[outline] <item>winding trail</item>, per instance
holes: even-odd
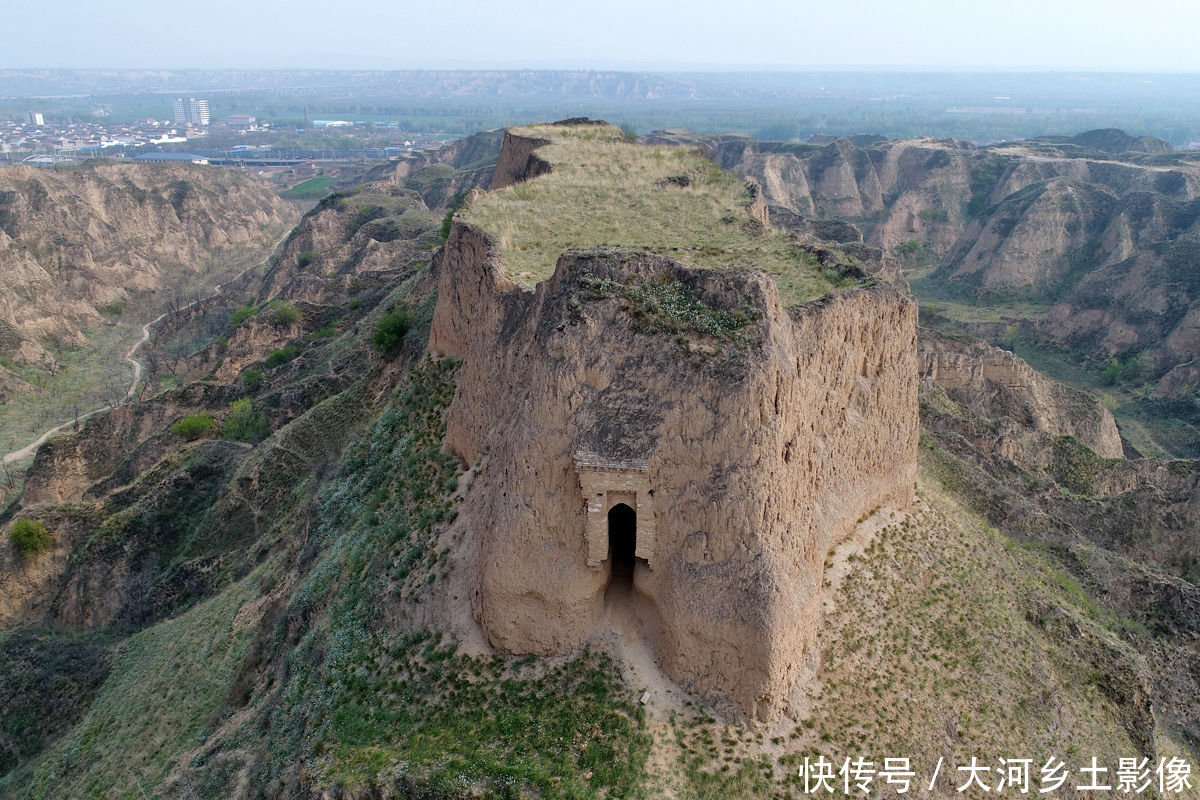
[[[38,438],[27,446],[4,455],[0,462],[5,465],[21,461],[34,455],[39,447],[55,434],[100,413],[112,410],[106,405],[81,414],[77,418],[58,425],[47,430]],[[133,399],[141,379],[143,367],[136,357],[137,351],[150,339],[152,327],[162,321],[170,312],[165,312],[156,318],[142,326],[142,338],[135,343],[123,357],[133,367],[133,377],[129,388],[118,406],[126,404]],[[196,305],[210,300],[222,294],[223,287],[241,279],[246,273],[266,265],[295,228],[288,230],[272,247],[264,259],[246,268],[231,278],[215,285],[213,293],[181,307],[174,313],[180,313]]]

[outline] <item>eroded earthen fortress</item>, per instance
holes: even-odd
[[[603,249],[570,251],[560,257],[553,275],[528,292],[508,278],[495,241],[478,228],[457,220],[441,258],[439,295],[429,349],[463,361],[448,424],[448,444],[469,463],[483,462],[460,515],[478,543],[473,609],[494,647],[512,653],[557,654],[579,645],[597,629],[611,585],[625,580],[662,667],[681,684],[752,719],[768,720],[786,710],[787,698],[817,630],[825,558],[862,517],[881,505],[907,506],[913,495],[918,434],[916,304],[887,283],[834,293],[785,309],[774,280],[757,270],[694,270],[663,256]],[[620,295],[596,295],[595,284],[634,286],[664,280],[678,281],[709,309],[747,310],[753,322],[738,341],[714,346],[638,329]]]

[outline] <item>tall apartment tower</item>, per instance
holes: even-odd
[[[25,123],[30,125],[43,126],[44,122],[43,114],[35,112],[27,112],[25,115]]]
[[[174,117],[176,125],[207,126],[210,120],[210,115],[208,101],[203,99],[187,99],[177,98],[174,102]]]

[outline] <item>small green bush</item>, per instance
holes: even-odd
[[[274,368],[290,361],[295,358],[298,353],[296,346],[292,345],[272,351],[265,360],[265,364],[267,368]]]
[[[300,269],[306,267],[314,261],[316,257],[316,252],[312,250],[308,250],[301,253],[297,256],[297,265]]]
[[[20,519],[13,526],[10,532],[9,537],[12,544],[22,556],[29,557],[48,550],[53,542],[53,538],[40,521],[25,519]]]
[[[332,323],[311,333],[311,338],[316,339],[326,339],[336,337],[337,333],[337,328]]]
[[[453,219],[456,212],[462,209],[466,201],[466,193],[460,193],[454,197],[449,209],[443,218],[439,235],[440,241],[445,241],[448,239],[452,226]]]
[[[13,361],[7,357],[0,357],[0,366],[2,366],[8,370],[13,370],[15,366]]]
[[[258,391],[261,387],[264,381],[264,370],[260,369],[248,369],[243,375],[243,382],[245,390],[252,393]]]
[[[387,355],[394,355],[399,352],[405,337],[411,325],[411,313],[406,309],[396,309],[385,314],[379,319],[372,336],[372,342],[376,349]]]
[[[171,428],[172,432],[191,441],[210,435],[215,427],[215,420],[210,416],[203,413],[186,417]]]
[[[355,217],[351,222],[351,231],[356,233],[361,227],[385,214],[386,210],[378,206],[366,205],[360,207],[358,212]]]
[[[1113,385],[1119,382],[1126,383],[1131,383],[1143,378],[1153,371],[1153,362],[1147,353],[1144,351],[1123,363],[1114,358],[1109,363],[1101,372],[1102,381],[1107,385]]]
[[[112,316],[118,316],[122,314],[124,307],[123,300],[117,299],[103,306],[98,309],[101,314]]]
[[[638,140],[638,136],[634,128],[628,123],[624,123],[620,125],[622,140],[629,143],[636,143]]]
[[[355,310],[362,306],[362,301],[360,298],[356,298],[349,301],[348,306],[349,310]]]
[[[902,254],[906,256],[911,256],[922,250],[922,243],[916,240],[910,239],[903,242],[900,249]]]
[[[274,314],[274,318],[276,325],[283,326],[287,326],[300,321],[302,317],[300,311],[293,306],[289,305],[283,305],[275,309]]]
[[[250,398],[242,398],[231,404],[222,428],[222,438],[238,441],[251,442],[262,439],[267,434],[267,421],[264,413],[256,409]]]
[[[251,305],[246,306],[238,309],[232,314],[231,322],[235,327],[239,327],[250,318],[257,315],[258,310]]]

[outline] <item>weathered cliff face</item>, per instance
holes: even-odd
[[[1119,432],[1111,412],[1094,399],[1041,375],[1013,353],[981,343],[967,343],[922,332],[920,339],[920,369],[922,382],[943,389],[949,398],[984,418],[997,421],[997,426],[983,434],[992,450],[1028,467],[1041,468],[1048,462],[1050,439],[1070,436],[1103,458],[1122,459],[1123,449]],[[976,444],[984,447],[982,438]]]
[[[1015,296],[1056,307],[1037,331],[1047,344],[1084,350],[1091,359],[1127,358],[1147,348],[1162,369],[1196,358],[1200,313],[1192,310],[1194,291],[1183,277],[1198,263],[1194,245],[1200,241],[1200,166],[1183,156],[1157,161],[1167,144],[1108,130],[981,149],[960,141],[927,139],[892,141],[858,137],[819,144],[760,142],[741,136],[702,137],[664,133],[663,141],[703,144],[717,164],[758,180],[780,223],[803,238],[845,241],[850,228],[818,228],[835,223],[863,231],[866,243],[894,256],[941,262],[917,294],[951,292],[995,305]]]
[[[844,138],[822,146],[755,141],[744,137],[717,137],[709,146],[713,159],[722,166],[755,179],[762,185],[766,202],[808,218],[870,220],[863,228],[870,231],[868,243],[894,254],[906,241],[918,241],[942,255],[951,249],[968,224],[966,206],[970,199],[970,174],[981,155],[972,145],[951,140],[919,139],[915,140],[863,142],[861,147]]]
[[[244,574],[246,550],[274,515],[297,515],[296,490],[318,461],[329,463],[351,433],[362,405],[386,396],[397,374],[356,330],[363,314],[378,314],[376,307],[386,295],[367,286],[354,304],[325,309],[297,301],[302,319],[282,326],[268,308],[232,332],[223,360],[214,344],[203,355],[202,379],[88,418],[78,431],[65,431],[42,444],[25,478],[18,504],[0,524],[0,631],[25,623],[137,630],[210,593],[234,572]],[[173,424],[197,412],[214,418],[216,430],[223,430],[233,400],[249,398],[269,429],[289,431],[253,447],[246,442],[209,439],[191,441],[172,432]],[[21,517],[41,520],[55,538],[50,552],[26,557],[15,552],[6,534],[12,522]],[[249,389],[240,377],[243,366],[260,361],[268,349],[290,342],[302,349],[296,359],[265,371],[260,388]],[[338,334],[307,339],[300,334],[326,320],[345,320]],[[414,361],[424,344],[417,335],[401,357]],[[409,284],[424,299],[435,288],[427,279]],[[286,296],[303,291],[303,274],[281,289]],[[366,394],[347,389],[374,380],[374,388]],[[294,521],[277,532],[284,536],[298,530]]]
[[[359,185],[352,190],[331,195],[306,214],[283,245],[264,282],[264,300],[279,296],[316,303],[342,303],[369,285],[382,285],[399,274],[423,265],[428,261],[429,247],[437,241],[439,219],[431,213],[417,193],[389,182],[381,181]]]
[[[475,188],[488,190],[506,131],[498,129],[478,133],[456,140],[437,149],[402,155],[397,161],[374,167],[363,176],[362,184],[385,180],[418,193],[429,208],[448,208],[456,198]]]
[[[950,277],[954,279],[972,278],[985,292],[1005,288],[1026,288],[1040,287],[1061,279],[1096,231],[1103,229],[1116,199],[1111,194],[1087,185],[1065,180],[1054,180],[1034,185],[1006,199],[984,220],[972,227],[947,258],[954,264]]]
[[[1169,364],[1192,361],[1200,351],[1200,295],[1193,279],[1200,261],[1200,242],[1179,239],[1160,243],[1139,252],[1125,260],[1095,269],[1085,276],[1052,310],[1040,328],[1043,334],[1053,342],[1069,346],[1082,346],[1101,360],[1117,355],[1123,358],[1143,350],[1151,350],[1151,355]]]
[[[593,633],[614,575],[605,514],[619,502],[637,509],[636,560],[632,588],[663,665],[677,680],[751,718],[769,719],[781,712],[815,630],[825,555],[864,514],[883,504],[906,506],[912,495],[917,431],[915,305],[888,285],[842,293],[790,310],[782,308],[773,282],[758,272],[689,270],[665,258],[606,251],[567,253],[550,279],[525,292],[507,278],[490,239],[475,229],[456,222],[441,261],[441,286],[430,339],[431,351],[464,360],[447,427],[447,444],[470,462],[486,459],[462,507],[463,527],[478,536],[478,580],[473,609],[495,647],[511,652],[556,653],[570,649]],[[744,313],[755,321],[725,342],[680,334],[652,334],[627,309],[620,290],[656,282],[683,285],[711,312]]]
[[[42,338],[50,336],[69,342],[80,342],[80,329],[101,319],[97,308],[136,292],[176,292],[217,268],[216,262],[227,255],[269,246],[295,218],[295,208],[278,198],[267,184],[237,172],[194,165],[104,164],[73,170],[6,169],[0,173],[0,319],[17,341],[2,344],[18,363],[35,363],[43,358]]]
[[[502,189],[552,171],[553,166],[537,155],[535,151],[549,143],[547,139],[523,136],[506,131],[503,145],[490,185],[491,190]]]
[[[995,167],[1004,169],[984,204],[976,203],[978,215],[942,255],[940,268],[916,286],[918,294],[945,295],[999,306],[1017,298],[1052,307],[1048,316],[1031,323],[1042,344],[1073,349],[1094,363],[1128,358],[1145,350],[1160,372],[1195,358],[1200,341],[1197,331],[1196,291],[1189,276],[1200,261],[1200,168],[1182,156],[1170,167],[1054,155],[1043,148],[1000,148]]]

